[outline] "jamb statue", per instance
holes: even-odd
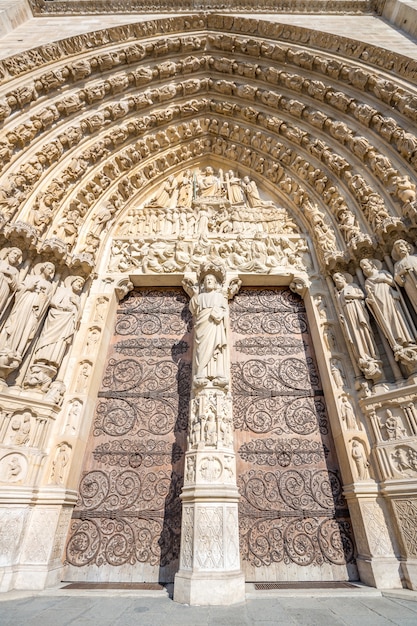
[[[395,241],[392,251],[392,258],[396,261],[394,267],[394,279],[400,286],[404,288],[409,299],[416,313],[417,313],[417,255],[413,254],[414,250],[413,246],[403,239]]]

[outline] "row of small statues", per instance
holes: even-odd
[[[81,300],[80,296],[85,282],[83,277],[70,275],[58,284],[54,283],[55,267],[52,262],[42,262],[37,264],[22,278],[23,271],[19,271],[23,256],[19,248],[13,247],[2,251],[2,258],[0,262],[0,310],[4,321],[0,333],[0,377],[3,381],[14,371],[18,369],[36,337],[30,368],[26,375],[27,386],[41,386],[45,391],[62,363],[68,346],[71,342],[79,321]],[[7,310],[8,316],[3,315]]]
[[[400,239],[393,245],[392,256],[395,262],[393,275],[383,268],[381,262],[376,259],[362,259],[360,266],[365,276],[365,291],[354,282],[351,274],[340,272],[334,273],[333,278],[337,291],[340,316],[345,335],[359,368],[367,379],[376,381],[382,378],[382,362],[371,326],[368,311],[369,310],[394,354],[395,359],[405,367],[408,374],[414,373],[417,367],[417,330],[411,313],[397,285],[404,288],[414,313],[417,314],[417,257],[412,246],[404,240]]]
[[[147,206],[141,209],[134,209],[130,210],[120,225],[117,232],[119,236],[137,237],[146,236],[185,237],[206,236],[212,234],[239,234],[252,235],[256,232],[262,232],[279,234],[284,233],[293,233],[297,227],[289,218],[286,210],[274,207],[257,207],[256,212],[245,207],[235,208],[231,211],[223,208],[214,211],[213,207],[165,208],[156,208]]]
[[[222,169],[216,175],[212,166],[208,166],[201,172],[184,171],[182,178],[178,180],[171,174],[155,195],[147,204],[149,206],[173,208],[177,206],[189,208],[196,199],[225,199],[232,205],[246,205],[251,208],[267,205],[271,207],[272,203],[261,200],[256,183],[247,176],[242,179],[231,170],[224,174]]]
[[[201,237],[194,243],[181,238],[174,242],[168,242],[160,239],[140,240],[135,242],[116,239],[113,244],[109,267],[109,271],[122,272],[133,270],[138,270],[144,273],[164,273],[190,271],[197,271],[201,264],[209,259],[218,264],[225,264],[229,270],[238,270],[244,272],[267,273],[274,273],[276,268],[287,267],[298,270],[304,271],[308,262],[307,256],[308,248],[304,239],[299,238],[293,240],[283,235],[270,236],[259,232],[252,238],[245,238],[240,235],[235,239],[220,241]]]
[[[152,236],[156,235],[173,236],[206,236],[212,233],[252,234],[256,232],[281,233],[293,233],[298,227],[290,219],[286,210],[275,206],[272,202],[262,200],[255,182],[246,177],[242,180],[234,176],[232,171],[226,174],[226,183],[222,182],[223,175],[216,176],[211,173],[213,168],[207,167],[203,178],[188,170],[184,173],[182,179],[178,182],[172,174],[151,201],[140,210],[130,210],[118,229],[118,234],[122,236]],[[205,189],[214,195],[203,196]]]

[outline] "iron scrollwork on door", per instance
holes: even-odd
[[[70,538],[67,547],[67,562],[73,566],[104,565],[117,566],[139,562],[158,567],[170,566],[175,573],[181,526],[181,507],[179,497],[183,481],[183,461],[187,423],[191,369],[189,352],[191,325],[186,296],[180,289],[142,289],[131,293],[119,306],[114,337],[100,391],[86,463],[79,489],[79,500],[74,511]]]
[[[240,536],[243,562],[257,568],[279,563],[301,566],[320,566],[326,563],[343,566],[354,561],[354,547],[348,509],[344,499],[320,381],[311,349],[304,303],[299,296],[284,288],[264,289],[247,288],[242,290],[231,304],[231,325],[234,341],[234,360],[232,367],[234,422],[237,440],[239,487],[241,498],[239,512]]]

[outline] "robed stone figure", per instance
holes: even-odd
[[[39,326],[48,307],[53,291],[52,281],[55,273],[55,268],[52,263],[46,262],[38,265],[33,274],[27,276],[18,287],[13,308],[0,335],[0,353],[6,354],[11,358],[16,359],[15,363],[20,362],[25,354]]]
[[[399,292],[396,288],[394,280],[390,273],[382,269],[382,265],[380,261],[375,259],[362,259],[360,265],[366,277],[365,283],[365,287],[367,294],[366,302],[373,314],[379,326],[386,337],[394,353],[406,346],[415,345],[415,330],[412,326],[412,324]]]
[[[416,313],[417,313],[417,255],[413,254],[414,250],[413,246],[403,239],[395,241],[392,251],[392,256],[395,261],[394,270],[394,279],[400,286],[404,288],[411,303]]]
[[[223,386],[228,383],[228,364],[229,360],[227,331],[228,309],[228,301],[222,290],[222,277],[212,268],[206,268],[200,272],[198,285],[194,285],[184,282],[184,287],[191,297],[189,307],[194,319],[194,383],[199,386],[210,383],[214,385]]]
[[[347,273],[338,272],[333,275],[333,280],[337,290],[337,299],[339,307],[339,312],[342,325],[346,338],[351,347],[353,355],[359,367],[364,374],[366,378],[375,380],[381,376],[382,372],[382,365],[371,327],[369,316],[365,307],[365,295],[362,289],[354,282],[351,274]]]
[[[64,285],[59,287],[51,300],[49,310],[39,339],[35,348],[34,363],[42,362],[52,366],[58,369],[62,362],[67,347],[70,343],[75,332],[79,317],[80,303],[80,294],[84,284],[84,279],[78,276],[70,276],[65,280]]]

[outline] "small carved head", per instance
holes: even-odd
[[[12,266],[16,266],[20,264],[22,260],[22,252],[18,247],[13,247],[8,251],[7,255],[7,259],[10,265]]]
[[[352,275],[348,273],[344,272],[336,272],[333,276],[333,280],[337,289],[339,291],[343,289],[348,283],[352,283],[353,279]]]
[[[394,244],[392,250],[392,258],[397,261],[413,253],[414,249],[413,246],[403,239],[398,239]]]
[[[206,279],[209,275],[214,279],[216,283],[215,287],[210,288],[213,289],[223,285],[225,281],[226,277],[225,270],[222,266],[211,263],[201,265],[198,276],[198,280],[199,284],[204,286],[206,290]]]

